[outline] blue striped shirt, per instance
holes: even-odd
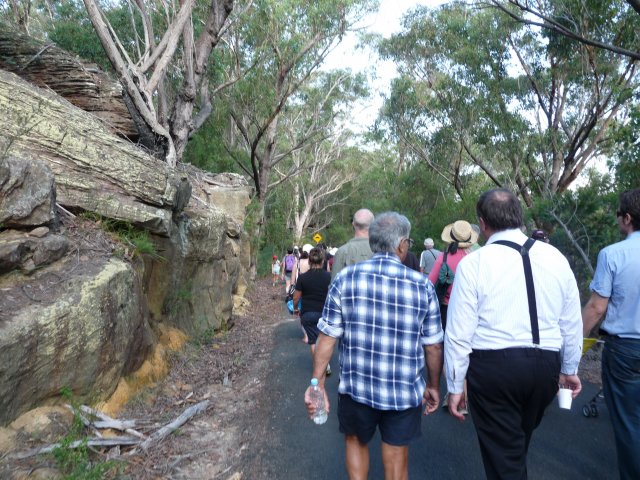
[[[326,335],[340,339],[340,374],[339,393],[349,395],[356,401],[380,410],[402,410],[420,406],[426,384],[424,377],[425,360],[423,347],[443,341],[439,307],[433,286],[426,276],[403,266],[396,255],[389,253],[377,253],[370,259],[350,266],[341,271],[332,282],[318,327]]]

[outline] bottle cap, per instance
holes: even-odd
[[[311,381],[311,386],[315,386],[314,387],[318,385],[318,379],[316,378],[312,378]]]

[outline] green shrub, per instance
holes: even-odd
[[[109,478],[116,478],[122,470],[123,464],[114,460],[104,461],[99,458],[94,460],[88,445],[88,439],[85,435],[85,426],[78,413],[79,405],[74,401],[71,389],[67,387],[63,387],[60,392],[61,396],[72,404],[76,413],[69,431],[59,442],[59,446],[54,449],[51,454],[59,471],[63,474],[64,480],[99,480]],[[73,446],[76,441],[81,441],[80,446]]]

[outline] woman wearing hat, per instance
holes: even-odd
[[[444,253],[440,253],[434,264],[429,274],[429,278],[435,286],[438,279],[441,268],[446,255],[446,262],[450,269],[455,273],[457,266],[463,257],[472,251],[472,246],[476,244],[479,236],[478,232],[473,229],[470,223],[463,220],[459,220],[444,227],[441,237],[442,240],[448,244]],[[440,307],[442,326],[444,331],[446,328],[447,312],[449,299],[453,285],[452,283],[447,289],[443,299],[441,299]],[[447,397],[445,396],[443,407],[447,405]],[[466,397],[466,387],[465,389],[465,399]],[[466,410],[461,413],[467,413]]]
[[[454,273],[460,260],[470,252],[473,245],[477,243],[478,238],[478,234],[467,221],[459,220],[444,227],[441,237],[442,240],[448,244],[445,252],[440,254],[436,260],[434,265],[429,274],[429,278],[434,285],[436,284],[443,261],[445,253],[447,254],[446,262],[449,267]],[[446,316],[452,285],[450,285],[447,290],[443,300],[440,305],[443,330],[446,329]]]

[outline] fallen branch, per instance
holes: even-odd
[[[110,447],[124,445],[135,445],[139,443],[140,439],[129,437],[113,437],[111,438],[85,439],[75,441],[68,445],[64,446],[64,448],[74,449],[84,445],[91,447]],[[13,459],[23,459],[38,455],[52,452],[55,448],[61,448],[63,444],[57,443],[54,444],[20,453],[16,453],[8,456]]]
[[[135,426],[135,421],[122,421],[114,419],[103,413],[83,405],[77,409],[70,405],[66,405],[74,414],[79,416],[83,423],[90,428],[94,428],[98,425],[102,428],[112,428],[129,433],[135,437],[123,437],[97,438],[78,440],[64,446],[60,443],[53,444],[23,452],[9,455],[11,459],[23,459],[42,454],[49,453],[57,448],[65,448],[74,449],[84,445],[88,447],[108,447],[137,446],[126,455],[134,455],[141,450],[145,451],[154,444],[158,443],[193,417],[205,411],[209,405],[209,399],[188,408],[172,422],[162,427],[148,438],[130,427]],[[95,418],[101,419],[96,423]],[[86,414],[92,417],[87,419]]]
[[[146,450],[151,446],[158,443],[189,420],[191,418],[196,415],[204,412],[207,408],[209,404],[209,400],[205,400],[187,409],[177,418],[172,422],[163,427],[154,433],[130,452],[129,455],[135,455],[139,449]]]
[[[136,437],[144,439],[145,435],[133,429],[135,425],[135,421],[132,420],[124,421],[114,419],[103,413],[84,405],[80,406],[79,410],[66,403],[66,407],[79,417],[86,427],[96,430],[96,435],[100,437],[102,436],[96,429],[113,429],[126,432]],[[84,413],[91,415],[92,419],[87,418]],[[98,421],[94,420],[94,418],[101,419]]]
[[[114,419],[103,413],[84,405],[80,406],[81,411],[101,420],[92,422],[94,427],[103,429],[108,428],[119,430],[130,434],[142,439],[146,439],[146,436],[134,429],[135,425],[135,420],[123,421]],[[73,410],[73,407],[67,406]]]
[[[75,215],[60,205],[61,204],[56,203],[56,207],[66,214],[73,218],[76,218],[76,215]]]

